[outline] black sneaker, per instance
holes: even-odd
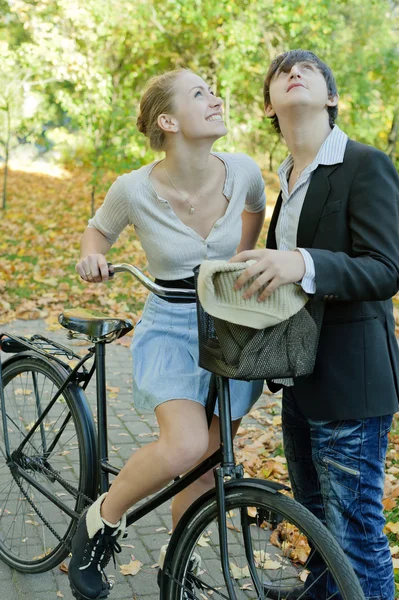
[[[111,527],[103,523],[100,514],[100,505],[105,496],[104,494],[87,510],[80,517],[76,533],[72,541],[72,557],[69,564],[68,575],[72,592],[77,600],[98,600],[108,596],[112,587],[104,571],[112,556],[115,564],[115,553],[121,553],[121,548],[117,540],[124,530],[125,517],[117,527]]]

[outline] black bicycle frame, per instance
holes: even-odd
[[[168,500],[187,487],[208,471],[220,464],[222,469],[227,469],[226,475],[233,476],[232,470],[237,469],[237,477],[241,477],[242,469],[234,465],[234,457],[229,396],[225,397],[226,389],[228,393],[228,379],[212,375],[206,406],[207,417],[209,426],[213,414],[216,401],[219,397],[219,402],[221,437],[221,447],[193,469],[183,476],[177,477],[173,483],[136,509],[130,512],[127,519],[127,526],[132,524]],[[95,357],[97,392],[97,403],[98,445],[100,468],[100,494],[109,490],[109,474],[116,475],[121,471],[108,462],[107,417],[106,382],[105,363],[105,342],[98,342],[95,346]],[[224,384],[219,383],[224,379]]]
[[[215,476],[216,495],[218,500],[218,517],[222,567],[224,577],[231,600],[235,600],[236,596],[229,566],[224,486],[225,477],[236,478],[243,478],[243,470],[241,466],[235,465],[234,457],[229,388],[229,380],[224,377],[216,376],[212,374],[206,406],[207,421],[209,426],[216,402],[218,398],[221,448],[185,475],[176,478],[173,483],[137,508],[132,510],[127,517],[127,525],[129,526],[152,511],[187,487],[208,471],[216,467]],[[100,494],[109,490],[109,473],[116,474],[120,471],[108,463],[106,388],[105,361],[105,342],[96,343],[95,355],[97,390],[97,413],[100,468]]]
[[[241,479],[243,475],[242,465],[235,465],[231,421],[229,382],[227,378],[212,374],[206,405],[207,420],[209,425],[213,416],[216,402],[218,398],[221,447],[220,448],[185,475],[177,477],[174,482],[137,508],[132,510],[127,517],[127,525],[129,526],[167,501],[196,481],[209,470],[214,469],[215,477],[215,489],[218,507],[219,540],[221,553],[222,569],[225,581],[231,600],[237,600],[229,567],[224,483],[226,477],[230,479]],[[37,429],[42,427],[43,421],[53,405],[72,380],[83,384],[81,388],[85,389],[96,370],[98,451],[99,459],[99,494],[109,491],[109,474],[116,475],[121,471],[108,462],[107,421],[106,375],[105,362],[105,340],[98,340],[85,356],[81,358],[43,411],[37,411],[40,416],[16,451],[19,454]],[[54,496],[19,466],[19,474],[61,509],[74,518],[79,518],[78,514],[67,506],[58,498]],[[250,549],[249,520],[244,518],[242,522],[244,543],[253,581],[258,592],[263,596]],[[1,383],[1,360],[0,363],[0,399],[6,450],[9,459],[9,446],[7,433],[4,395]],[[94,363],[89,372],[79,373],[79,370],[94,353]],[[51,447],[46,450],[51,454]]]

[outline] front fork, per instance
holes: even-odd
[[[243,469],[241,465],[236,465],[234,457],[232,429],[231,424],[231,413],[229,381],[226,377],[216,376],[216,386],[218,398],[219,410],[220,434],[222,457],[221,466],[215,469],[215,483],[218,512],[219,540],[221,556],[222,569],[227,589],[231,600],[237,599],[231,574],[229,559],[227,529],[227,521],[225,497],[225,478],[236,478],[238,479],[243,477]]]
[[[222,570],[227,589],[231,600],[237,600],[229,563],[227,519],[225,496],[225,479],[240,479],[244,477],[243,466],[235,464],[231,423],[231,409],[230,400],[229,381],[226,377],[216,376],[216,384],[219,406],[220,433],[222,456],[221,466],[215,469],[215,481],[218,512],[219,540],[221,555]],[[263,587],[258,577],[253,555],[249,516],[246,510],[241,509],[241,527],[245,551],[251,578],[259,599],[264,599]]]

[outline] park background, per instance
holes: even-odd
[[[268,64],[277,54],[291,48],[306,48],[315,52],[331,66],[335,74],[340,95],[338,124],[354,139],[381,148],[399,168],[399,1],[391,0],[151,0],[0,0],[0,324],[24,319],[29,333],[29,319],[41,319],[48,331],[58,328],[57,316],[65,307],[86,306],[138,320],[146,295],[139,285],[122,276],[108,285],[88,286],[77,278],[74,268],[79,256],[79,238],[89,218],[101,203],[114,177],[158,158],[135,127],[140,96],[147,80],[153,75],[177,67],[188,67],[200,74],[223,99],[228,135],[214,145],[216,150],[248,153],[259,163],[264,175],[268,200],[267,219],[258,245],[263,245],[278,189],[277,167],[286,154],[286,147],[263,114],[262,86]],[[398,521],[399,427],[397,419],[390,439],[386,500],[388,528],[395,564],[399,567],[399,525]],[[144,269],[147,263],[132,228],[124,232],[110,254],[110,260],[130,262]],[[395,298],[395,316],[399,334],[399,297]]]

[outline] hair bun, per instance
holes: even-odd
[[[147,128],[145,124],[141,114],[140,114],[137,119],[136,124],[138,131],[144,134],[145,136],[147,133]]]

